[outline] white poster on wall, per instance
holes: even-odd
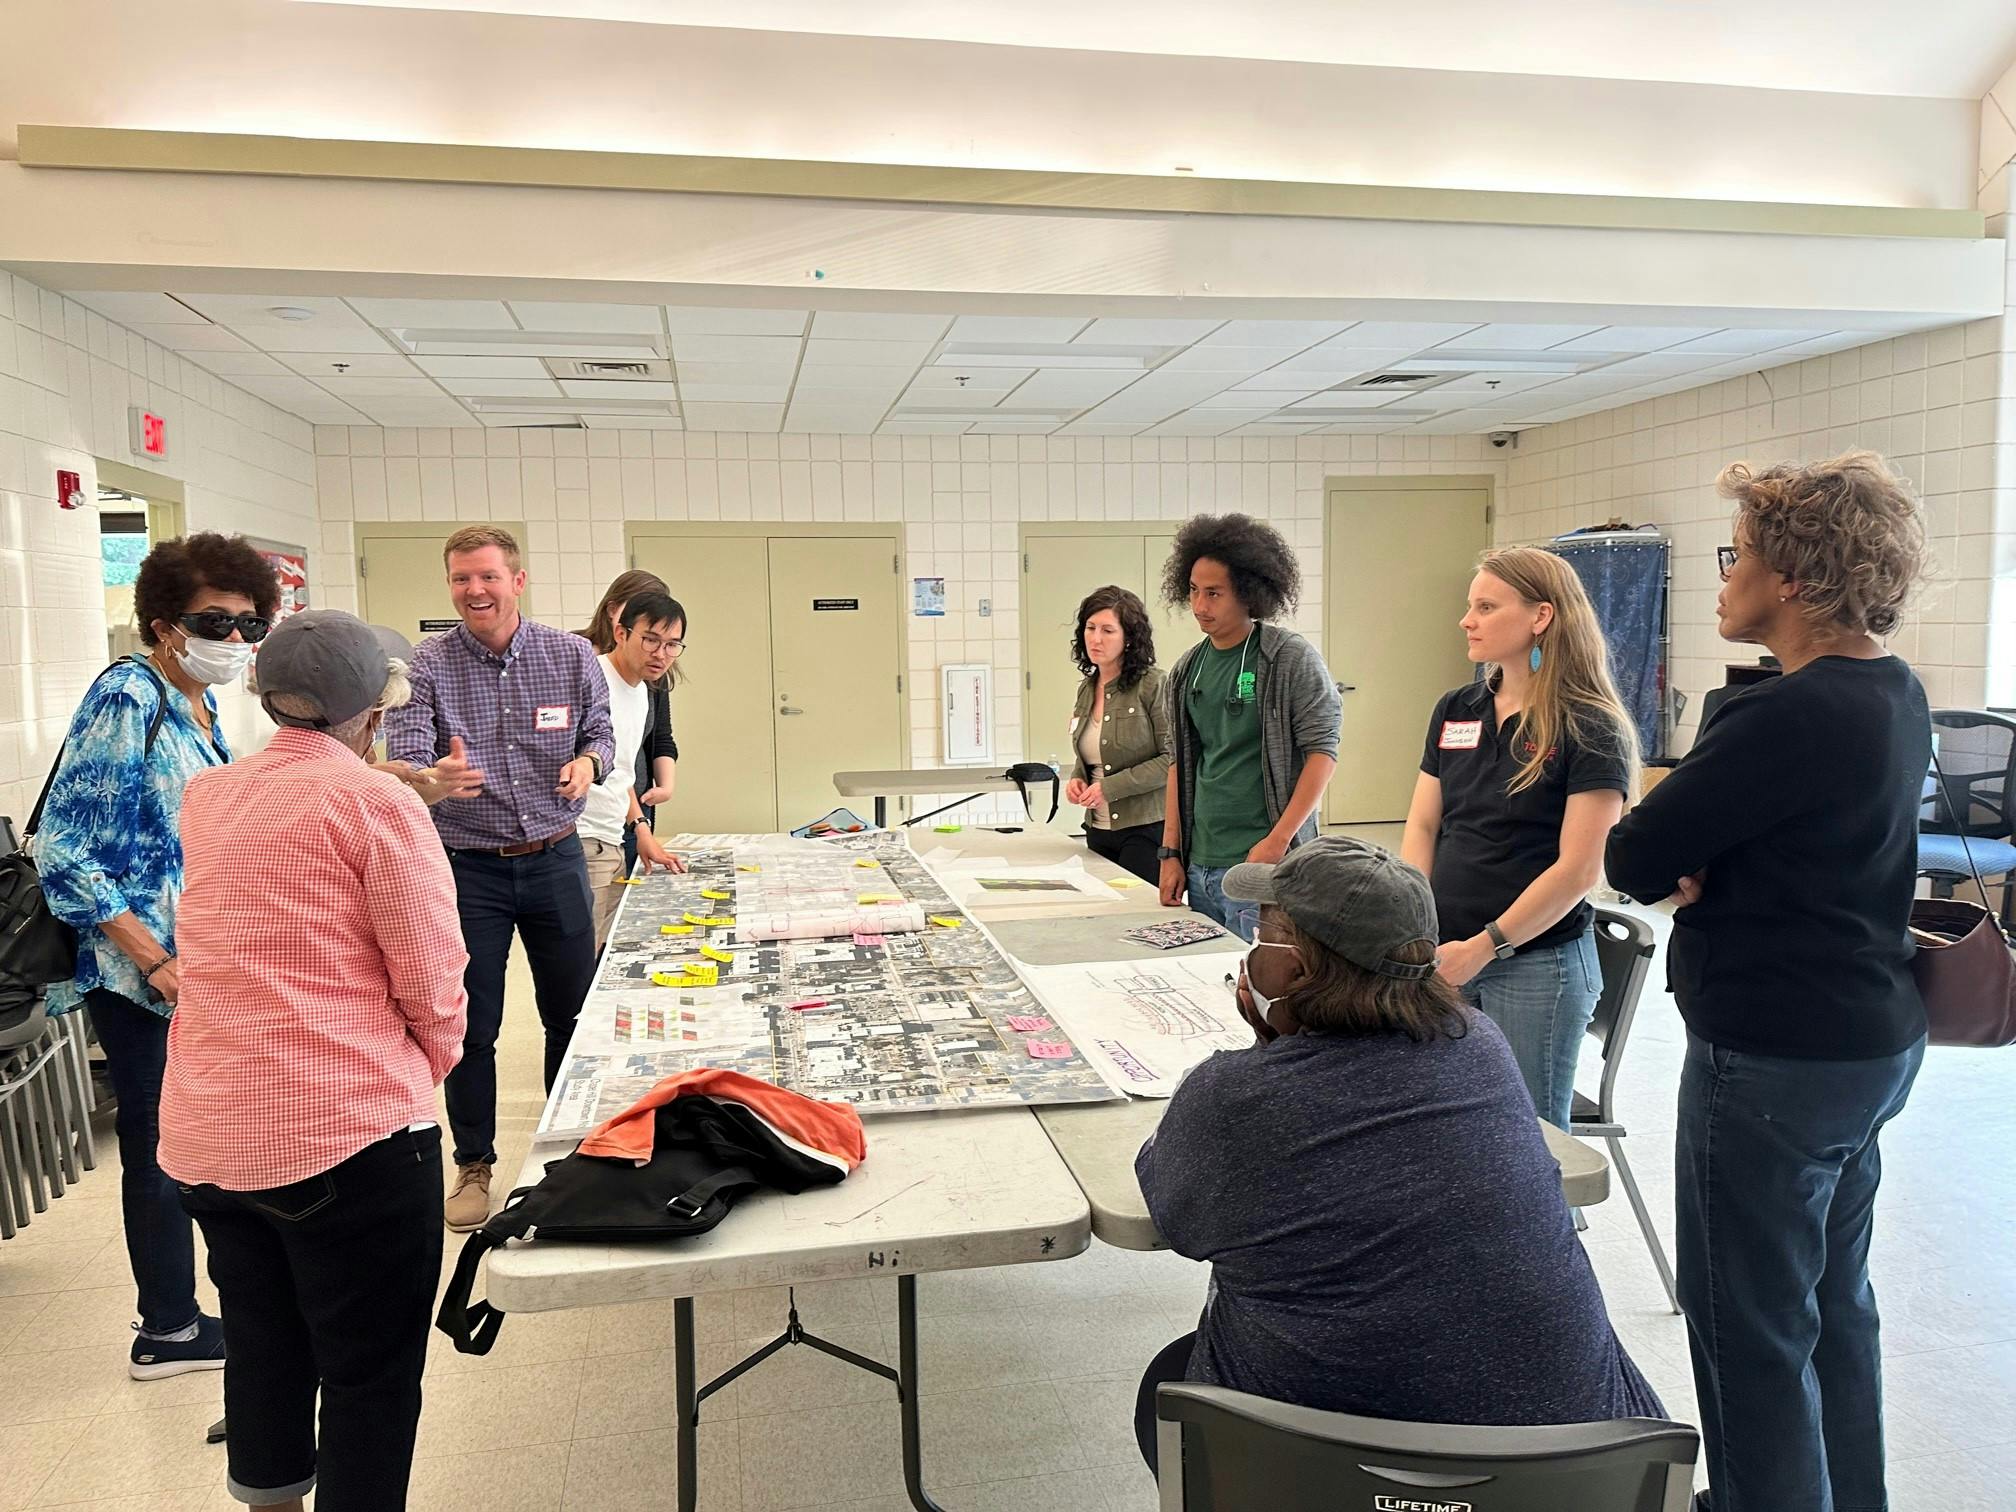
[[[992,667],[986,664],[949,664],[941,667],[944,760],[948,765],[969,764],[990,764],[995,760],[992,709]]]

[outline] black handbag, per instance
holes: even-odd
[[[1913,900],[1909,927],[1916,950],[1913,962],[1914,976],[1926,1010],[1929,1044],[1995,1049],[2016,1042],[2016,943],[2010,940],[1990,906],[1985,882],[1973,858],[1963,811],[1958,832],[1983,904],[1948,898]],[[1942,791],[1948,791],[1935,749],[1933,760]]]
[[[1016,784],[1025,808],[1025,816],[1034,822],[1029,787],[1030,783],[1048,783],[1050,788],[1050,811],[1044,823],[1054,819],[1058,811],[1061,791],[1061,784],[1058,771],[1046,763],[1036,762],[1022,762],[1009,766],[1004,775]]]
[[[22,844],[0,859],[0,1015],[22,1006],[48,985],[71,977],[76,969],[77,933],[50,913],[29,844],[40,828],[46,802],[64,753],[60,747],[28,822]],[[161,698],[144,734],[143,758],[150,755],[168,706],[167,687],[154,667],[138,657],[132,659],[156,686]],[[117,663],[99,674],[100,679],[123,663]]]
[[[470,1302],[477,1268],[484,1254],[512,1239],[569,1240],[602,1244],[674,1240],[702,1234],[718,1225],[742,1196],[762,1185],[793,1193],[842,1180],[846,1167],[794,1148],[745,1106],[707,1096],[679,1096],[655,1109],[653,1152],[648,1164],[575,1152],[549,1164],[539,1184],[513,1191],[503,1208],[465,1242],[435,1321],[462,1354],[488,1354],[506,1315],[488,1301]]]

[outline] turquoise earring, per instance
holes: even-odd
[[[1543,657],[1541,646],[1537,641],[1532,647],[1529,654],[1529,669],[1534,672],[1539,671],[1542,665]]]

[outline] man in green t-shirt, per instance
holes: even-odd
[[[1164,597],[1173,605],[1188,605],[1206,639],[1179,658],[1164,687],[1176,755],[1168,779],[1160,870],[1160,899],[1166,907],[1189,906],[1251,940],[1258,909],[1225,899],[1221,884],[1226,869],[1243,862],[1277,863],[1291,848],[1317,836],[1316,812],[1337,760],[1340,707],[1336,686],[1320,655],[1302,636],[1266,622],[1295,605],[1301,580],[1294,551],[1274,528],[1243,514],[1193,517],[1179,532],[1163,578]]]

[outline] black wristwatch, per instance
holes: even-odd
[[[647,829],[651,828],[651,821],[641,815],[627,821],[627,827],[631,829],[642,827]]]
[[[1180,849],[1167,846],[1160,846],[1157,850],[1157,860],[1181,859]]]
[[[1495,959],[1504,960],[1512,958],[1516,953],[1517,947],[1509,941],[1495,920],[1485,925],[1485,930],[1493,945],[1493,954]]]
[[[598,755],[592,751],[586,751],[581,754],[590,761],[592,770],[594,775],[593,780],[596,785],[600,784],[604,776],[603,765]]]

